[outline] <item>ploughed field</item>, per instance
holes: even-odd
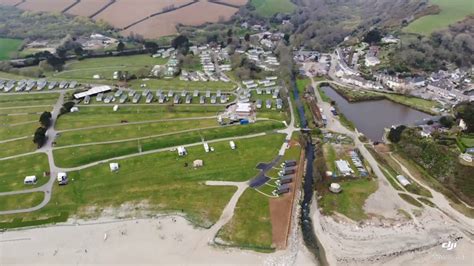
[[[177,33],[176,26],[179,24],[191,26],[196,26],[208,23],[213,23],[227,20],[238,11],[237,7],[245,5],[248,0],[221,0],[217,1],[199,0],[162,0],[158,1],[150,0],[119,0],[115,1],[107,0],[82,0],[78,2],[71,0],[27,0],[23,2],[19,0],[0,0],[0,4],[13,6],[14,5],[21,9],[31,11],[58,12],[64,12],[68,14],[90,17],[95,20],[102,20],[117,28],[122,30],[123,35],[127,36],[132,32],[135,34],[139,34],[147,38],[158,38],[164,36],[173,35]]]

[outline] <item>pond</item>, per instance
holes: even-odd
[[[431,115],[397,103],[387,100],[367,101],[350,103],[329,86],[324,86],[320,89],[324,91],[326,95],[336,102],[339,110],[341,112],[346,116],[348,120],[352,121],[359,132],[361,132],[371,140],[374,141],[381,141],[384,133],[384,128],[388,128],[394,125],[398,125],[403,124],[408,125],[431,117]]]

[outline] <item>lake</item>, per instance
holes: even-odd
[[[339,110],[341,112],[356,126],[357,130],[373,141],[381,141],[384,133],[384,128],[388,128],[394,125],[407,124],[411,124],[424,119],[432,117],[430,115],[414,109],[388,100],[367,101],[350,103],[330,87],[324,85],[321,89],[326,93],[326,95],[336,102]]]

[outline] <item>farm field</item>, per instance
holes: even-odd
[[[11,54],[16,52],[22,43],[24,41],[16,39],[0,38],[0,61],[3,60],[9,59],[11,58]]]
[[[31,193],[14,195],[4,196],[0,196],[0,211],[4,211],[16,209],[21,209],[33,207],[38,205],[42,202],[44,197],[44,193],[42,192],[34,192],[36,193]]]
[[[178,157],[176,152],[163,152],[117,161],[121,165],[118,172],[111,172],[107,164],[101,164],[79,171],[69,173],[72,181],[65,187],[54,186],[51,202],[44,208],[36,212],[19,215],[8,215],[0,217],[1,222],[11,222],[15,218],[21,217],[24,221],[55,217],[64,212],[70,216],[89,217],[95,217],[105,208],[115,208],[123,204],[140,204],[141,208],[152,211],[169,212],[183,212],[194,222],[199,226],[208,227],[217,221],[224,207],[235,191],[235,187],[212,187],[204,185],[204,181],[211,180],[242,181],[247,180],[257,174],[256,164],[263,161],[270,161],[277,154],[285,135],[275,134],[266,136],[240,140],[236,140],[237,150],[231,150],[227,141],[212,144],[216,152],[206,153],[201,146],[187,148],[189,155],[185,157]],[[196,169],[191,168],[192,162],[197,159],[204,160],[204,167]]]
[[[237,6],[242,6],[246,5],[249,0],[218,0],[218,2],[229,4]]]
[[[423,35],[430,35],[433,31],[442,29],[458,21],[462,20],[467,16],[474,13],[474,5],[472,0],[430,0],[429,3],[440,6],[441,12],[435,15],[430,15],[419,18],[411,23],[402,30],[410,33],[415,33]]]
[[[206,23],[218,22],[222,19],[227,20],[239,10],[236,8],[230,7],[205,1],[199,1],[199,2],[174,11],[156,16],[122,31],[122,35],[128,36],[131,32],[142,35],[148,38],[157,38],[170,35],[173,35],[177,33],[176,27],[178,24],[187,25],[192,25],[197,26]],[[195,14],[201,14],[198,16]]]
[[[15,159],[4,160],[0,160],[0,168],[3,171],[0,171],[0,192],[29,189],[40,186],[48,181],[49,177],[43,177],[43,172],[49,172],[49,166],[46,154],[33,154],[30,155],[19,157]],[[23,183],[25,176],[37,175],[38,181],[36,185],[24,185]]]
[[[27,0],[19,5],[18,4],[18,8],[26,10],[35,11],[61,12],[62,11],[67,7],[74,3],[74,0]]]
[[[56,127],[58,130],[62,130],[102,125],[120,124],[125,119],[128,123],[148,121],[163,119],[215,116],[217,112],[222,110],[222,107],[218,106],[205,106],[201,107],[180,105],[178,106],[161,105],[157,106],[121,106],[118,112],[112,112],[112,106],[86,106],[82,105],[80,108],[80,112],[73,113],[69,113],[60,117],[57,122]]]
[[[163,12],[163,9],[168,8],[172,6],[180,6],[191,2],[191,0],[163,0],[159,1],[147,0],[136,0],[132,1],[126,0],[118,0],[113,4],[102,12],[93,18],[96,19],[101,19],[116,27],[120,29],[125,27],[137,21],[147,17],[155,13]],[[127,12],[123,11],[127,10]]]
[[[56,164],[61,167],[75,167],[99,161],[121,156],[159,149],[171,148],[175,146],[201,142],[203,138],[208,141],[216,139],[234,137],[270,131],[279,128],[283,127],[283,123],[269,122],[259,122],[251,125],[243,126],[231,126],[212,129],[198,129],[185,133],[143,139],[139,141],[135,140],[108,144],[104,144],[90,145],[78,147],[62,148],[55,148],[54,153],[56,160]]]
[[[81,16],[86,16],[88,17],[92,15],[103,7],[108,3],[111,1],[109,0],[81,0],[80,2],[66,12],[69,14]]]
[[[61,133],[59,137],[56,138],[57,147],[70,145],[109,141],[131,139],[136,138],[140,138],[163,134],[172,134],[179,131],[189,130],[203,128],[215,127],[219,126],[216,119],[212,118],[213,119],[205,119],[182,121],[156,122],[145,123],[147,124],[109,126],[107,127],[92,129],[78,130]]]
[[[277,13],[290,13],[294,11],[295,7],[295,5],[289,0],[250,0],[252,5],[256,8],[256,12],[260,15],[266,17],[270,17]]]

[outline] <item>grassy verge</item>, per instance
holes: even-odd
[[[270,218],[269,199],[263,195],[252,189],[247,189],[240,198],[236,207],[234,216],[231,221],[222,228],[218,235],[218,237],[225,241],[228,245],[241,247],[259,251],[272,251],[272,226]]]
[[[418,200],[419,201],[427,205],[428,206],[432,207],[436,207],[436,205],[428,199],[423,197],[419,197],[417,198]]]
[[[22,209],[30,208],[38,205],[42,202],[44,197],[44,193],[42,192],[37,192],[33,193],[23,194],[4,196],[0,196],[0,211],[5,211],[9,210]]]
[[[296,6],[289,0],[251,0],[250,2],[253,7],[255,7],[255,9],[258,15],[265,17],[270,17],[276,14],[277,13],[290,13],[294,11]]]
[[[368,217],[363,208],[365,202],[370,195],[376,191],[378,186],[376,181],[368,179],[356,179],[358,180],[353,180],[341,182],[342,192],[335,194],[329,192],[323,195],[319,203],[322,209],[324,214],[329,215],[336,212],[344,215],[353,220],[358,221],[364,220]]]

